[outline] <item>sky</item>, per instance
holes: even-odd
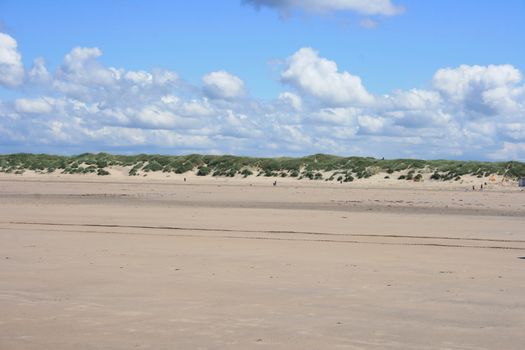
[[[101,0],[77,1],[55,0],[0,0],[0,153],[29,152],[72,154],[87,152],[184,154],[193,153],[263,156],[299,156],[316,153],[393,158],[500,160],[525,160],[525,2],[521,0],[424,0],[225,0],[221,1]]]

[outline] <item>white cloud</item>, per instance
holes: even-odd
[[[160,99],[164,107],[172,111],[174,111],[185,117],[205,117],[209,116],[213,114],[213,108],[208,99],[205,97],[201,99],[193,99],[186,101],[174,95],[170,94],[161,97]]]
[[[97,59],[103,54],[99,48],[88,48],[76,47],[64,57],[64,61],[57,71],[54,78],[53,84],[56,89],[69,96],[82,99],[96,99],[96,95],[108,95],[108,90],[116,86],[117,81],[121,79],[122,73],[121,71],[103,66]]]
[[[21,59],[21,56],[17,48],[17,41],[8,35],[0,32],[0,84],[9,87],[15,87],[22,84],[24,77],[24,70]]]
[[[183,117],[171,111],[160,108],[157,106],[147,106],[136,112],[135,121],[132,126],[145,128],[158,129],[171,130],[198,129],[203,127],[204,125],[201,121],[195,118],[189,118]]]
[[[438,70],[433,78],[433,86],[449,101],[461,105],[464,109],[484,114],[489,114],[494,112],[494,108],[502,107],[505,108],[513,108],[510,93],[515,85],[519,83],[522,79],[522,75],[520,71],[511,65],[506,65],[472,66],[462,65],[456,68],[446,68]]]
[[[509,123],[501,123],[497,125],[498,129],[502,134],[504,139],[511,141],[525,141],[525,123],[515,122],[511,122]]]
[[[47,69],[45,65],[45,59],[41,58],[37,58],[33,61],[33,65],[28,72],[28,77],[31,83],[40,84],[47,83],[51,80],[51,76]]]
[[[510,160],[525,160],[525,143],[517,143],[503,142],[501,148],[493,152],[489,153],[489,158],[496,160],[503,160],[501,159]]]
[[[182,114],[189,117],[205,117],[209,116],[213,114],[213,110],[207,98],[203,98],[202,100],[193,99],[182,104],[181,111]]]
[[[244,86],[244,82],[239,78],[225,71],[217,71],[205,75],[202,79],[204,86],[205,93],[209,96],[213,98],[217,98],[228,99],[236,98],[241,96],[245,93]]]
[[[313,140],[312,136],[305,131],[303,126],[299,125],[288,125],[285,124],[281,125],[273,125],[271,129],[269,134],[271,135],[270,142],[272,149],[279,150],[283,148],[290,151],[302,151],[305,147],[308,148],[313,146]]]
[[[322,12],[351,11],[367,15],[384,15],[389,16],[398,14],[403,12],[403,8],[399,6],[394,5],[391,0],[243,0],[243,3],[254,5],[256,7],[266,6],[267,7],[276,8],[282,12],[287,12],[295,9],[299,9],[317,13]]]
[[[60,68],[58,72],[58,77],[68,82],[86,85],[112,85],[119,76],[118,72],[105,67],[96,60],[103,54],[99,48],[89,48],[77,47],[65,56],[63,65]]]
[[[388,101],[388,108],[406,110],[414,110],[437,109],[439,108],[443,101],[440,94],[434,91],[415,89],[405,91],[399,90],[394,91],[392,95],[387,95],[383,101]]]
[[[355,119],[363,112],[359,109],[349,107],[351,108],[325,108],[313,113],[307,120],[330,124],[337,125],[355,125]]]
[[[85,141],[95,141],[113,147],[124,147],[128,148],[145,147],[153,147],[157,149],[173,150],[174,149],[184,149],[196,151],[213,147],[213,143],[207,136],[194,136],[169,130],[142,129],[122,127],[114,127],[109,126],[98,129],[92,130],[79,130],[78,133]]]
[[[260,126],[246,115],[240,113],[236,113],[232,110],[225,111],[225,116],[221,120],[221,130],[220,134],[224,136],[231,136],[239,138],[250,138],[254,137],[261,136]]]
[[[302,108],[302,100],[300,96],[291,92],[284,92],[280,94],[279,93],[278,99],[292,106],[296,111],[300,111]]]
[[[496,112],[506,114],[517,114],[525,112],[525,86],[515,88],[506,86],[504,87],[499,87],[484,91],[481,95],[484,104],[486,105]]]
[[[371,104],[374,100],[373,96],[369,94],[363,85],[360,78],[347,72],[339,72],[336,62],[320,57],[317,51],[310,48],[302,48],[288,58],[285,71],[281,75],[283,82],[290,84],[301,92],[319,99],[326,106],[339,106],[362,105]]]
[[[145,86],[143,85],[148,85],[153,83],[153,75],[147,72],[143,71],[129,71],[124,75],[127,80],[128,80],[135,84]]]
[[[161,101],[165,104],[169,106],[175,106],[179,104],[181,100],[177,96],[170,94],[161,97]]]
[[[35,114],[46,114],[50,113],[53,109],[53,103],[52,99],[47,98],[43,98],[31,99],[22,98],[15,100],[14,105],[16,111],[20,113]]]
[[[160,129],[169,129],[175,127],[178,117],[172,112],[160,109],[154,106],[147,106],[137,112],[137,120],[140,122],[140,126],[147,128]]]
[[[179,78],[177,74],[174,72],[166,70],[154,70],[152,74],[153,74],[153,79],[156,85],[161,86],[167,86],[172,85],[178,82]]]
[[[385,118],[381,117],[377,117],[365,115],[361,115],[357,118],[359,126],[367,132],[372,133],[379,133],[384,128],[386,121],[385,123]]]
[[[500,87],[510,86],[519,82],[522,78],[520,71],[510,65],[504,65],[474,66],[462,65],[457,68],[446,68],[438,70],[434,76],[433,80],[433,84],[436,88],[454,99],[463,99],[471,93],[479,90],[483,91]]]

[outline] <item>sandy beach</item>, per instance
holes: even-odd
[[[0,349],[471,349],[522,349],[525,341],[525,192],[516,186],[490,184],[482,190],[471,190],[472,183],[420,183],[368,181],[341,184],[316,181],[279,180],[276,187],[269,178],[225,179],[174,176],[168,177],[22,176],[0,175]]]

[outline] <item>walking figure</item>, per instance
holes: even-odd
[[[277,182],[278,181],[274,181],[273,184],[273,186],[276,186]]]

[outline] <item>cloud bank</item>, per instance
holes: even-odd
[[[444,67],[436,72],[425,89],[397,90],[383,96],[369,92],[359,76],[339,69],[336,62],[324,57],[313,48],[302,48],[284,59],[280,76],[283,90],[272,100],[259,100],[248,93],[247,84],[232,72],[216,71],[203,75],[201,85],[191,85],[175,72],[167,70],[137,71],[105,66],[99,61],[102,51],[97,48],[74,47],[52,72],[42,58],[37,58],[30,67],[23,67],[16,40],[7,34],[0,34],[0,83],[9,98],[0,97],[0,151],[4,153],[18,151],[35,152],[78,153],[88,151],[182,153],[223,153],[266,156],[323,153],[385,157],[452,158],[508,160],[525,160],[525,86],[521,71],[510,65]]]

